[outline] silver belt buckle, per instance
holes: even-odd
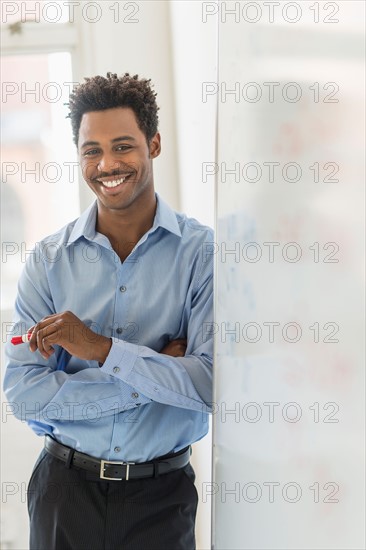
[[[133,462],[113,461],[101,460],[100,473],[100,478],[106,480],[123,480],[123,478],[108,477],[104,475],[105,469],[105,465],[119,465],[121,466],[126,465],[126,481],[129,480],[129,466],[136,464]]]

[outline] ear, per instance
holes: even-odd
[[[150,158],[153,159],[159,156],[161,151],[161,138],[160,133],[156,133],[153,137],[150,142],[149,147]]]

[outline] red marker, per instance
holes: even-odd
[[[23,343],[27,343],[30,339],[32,332],[28,332],[27,334],[20,336],[16,336],[11,339],[11,343],[14,345],[18,345]]]

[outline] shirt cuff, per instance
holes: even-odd
[[[138,357],[138,346],[121,340],[115,341],[117,340],[112,339],[112,345],[105,362],[100,368],[103,372],[116,377],[128,383],[128,379],[135,364]]]

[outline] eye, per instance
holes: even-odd
[[[130,147],[132,146],[126,145],[118,145],[116,148],[117,151],[125,151],[132,148]]]
[[[92,150],[88,150],[83,153],[83,156],[92,156],[97,154],[99,150],[97,149],[90,149]]]

